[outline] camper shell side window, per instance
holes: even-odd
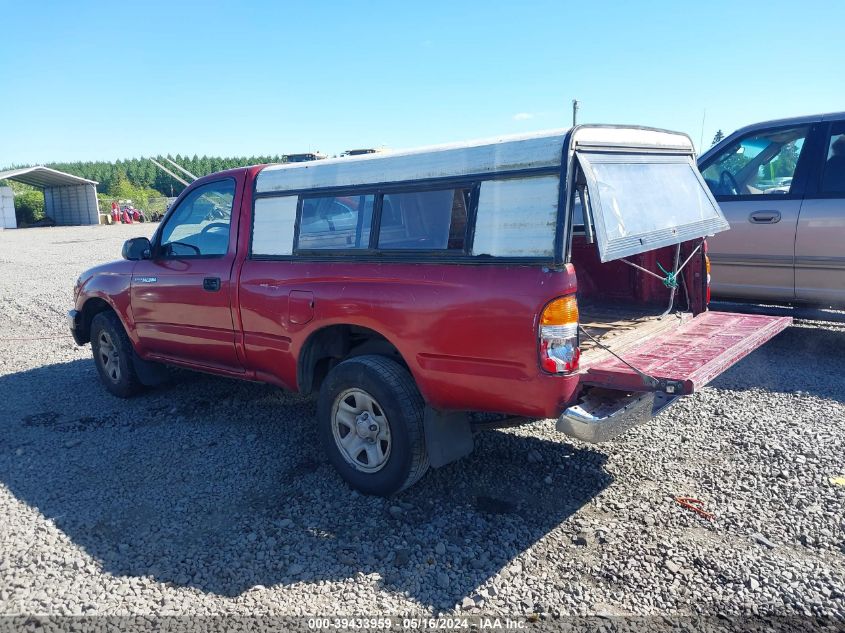
[[[435,258],[439,261],[490,262],[506,261],[554,263],[559,200],[560,176],[554,172],[541,175],[428,183],[419,186],[398,183],[394,186],[373,188],[363,186],[352,189],[257,197],[254,207],[250,257],[257,259],[284,259],[294,257],[365,259],[399,258],[420,261]]]
[[[467,253],[469,217],[475,201],[477,183],[470,182],[456,185],[434,185],[427,187],[396,187],[377,189],[360,188],[329,194],[300,194],[300,206],[294,251],[297,255],[322,254],[334,252],[350,255],[402,252],[439,253],[462,255]]]

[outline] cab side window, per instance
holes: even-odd
[[[162,229],[159,253],[162,257],[176,258],[206,256],[224,256],[228,250],[230,228],[235,191],[235,180],[228,179],[198,187],[182,200]]]
[[[717,196],[785,195],[790,193],[797,165],[810,126],[801,126],[793,128],[756,132],[727,147],[704,169],[702,173],[713,194]]]
[[[825,147],[827,151],[822,169],[821,193],[845,195],[845,121],[833,125]]]

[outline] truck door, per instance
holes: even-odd
[[[812,172],[808,184],[808,190],[799,217],[795,248],[796,270],[796,296],[797,300],[825,304],[845,304],[845,121],[833,122],[825,135],[822,149],[817,155],[821,160],[813,161],[816,169]]]
[[[805,166],[804,146],[810,132],[810,124],[755,131],[726,146],[701,164],[703,175],[727,219],[732,229],[708,240],[712,269],[712,293],[717,297],[782,301],[792,301],[795,297],[794,251],[796,227],[802,204]]]
[[[236,352],[232,311],[233,291],[231,273],[236,253],[237,222],[233,220],[233,210],[238,209],[243,190],[243,176],[225,178],[197,186],[180,200],[159,229],[153,241],[152,259],[138,261],[133,273],[131,288],[131,306],[142,349],[155,357],[234,371],[244,371]]]

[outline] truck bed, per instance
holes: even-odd
[[[693,316],[689,313],[672,313],[664,317],[660,316],[666,307],[630,303],[590,301],[579,305],[580,324],[589,335],[618,354],[639,344],[644,340],[677,328]],[[581,356],[580,365],[583,369],[613,356],[581,332],[580,339]]]

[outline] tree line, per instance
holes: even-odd
[[[98,195],[100,210],[107,213],[113,200],[132,201],[135,206],[147,212],[152,217],[160,216],[166,210],[166,202],[161,198],[178,196],[186,186],[153,164],[150,159],[123,159],[115,162],[99,161],[58,162],[45,164],[50,168],[98,182]],[[227,169],[258,164],[286,162],[282,155],[238,157],[181,156],[166,156],[188,171],[199,177]],[[0,181],[0,185],[10,186],[15,191],[15,208],[19,226],[30,225],[44,219],[44,197],[39,189],[15,181]],[[182,178],[182,173],[161,157],[154,158]],[[9,169],[28,167],[26,165],[16,165]],[[183,180],[191,180],[186,175]]]
[[[49,163],[48,167],[98,182],[98,192],[120,196],[127,190],[127,184],[131,189],[144,190],[151,194],[153,190],[164,196],[178,196],[185,186],[154,165],[148,158],[120,160],[114,162],[96,161],[61,163]],[[166,156],[198,177],[226,169],[264,163],[274,163],[285,162],[282,155],[269,156],[232,157],[198,156],[189,157],[176,154]],[[181,177],[181,173],[170,164],[156,156],[156,160]]]

